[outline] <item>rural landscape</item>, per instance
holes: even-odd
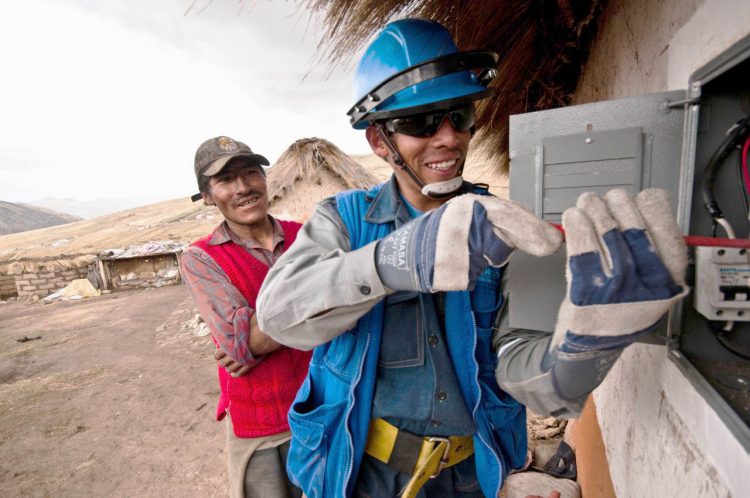
[[[740,498],[750,490],[750,36],[748,0],[559,0],[458,2],[446,0],[165,0],[28,0],[0,3],[2,61],[0,140],[0,497],[224,497],[255,485],[236,449],[265,451],[292,466],[260,473],[280,489],[308,474],[307,495],[329,488],[388,494],[466,485],[503,498]],[[266,422],[273,430],[248,430],[234,449],[226,421],[215,420],[244,381],[227,374],[253,360],[258,340],[273,387],[259,395],[245,383],[247,419],[227,409],[237,434]],[[315,211],[319,202],[343,191],[367,189],[391,180],[394,189],[338,197],[336,209]],[[313,345],[323,366],[306,377],[297,360]],[[356,474],[337,471],[351,454],[366,455]],[[415,333],[404,339],[405,318],[415,319]],[[281,246],[282,235],[306,242]],[[294,252],[268,274],[286,249]],[[288,426],[299,444],[286,445]],[[343,351],[341,368],[328,361]]]
[[[188,291],[178,278],[165,281],[165,269],[177,268],[179,252],[189,243],[214,229],[223,219],[216,209],[185,198],[128,209],[89,219],[69,220],[76,217],[22,204],[0,212],[5,220],[19,220],[18,211],[33,212],[26,230],[0,236],[0,259],[7,290],[0,298],[0,490],[5,497],[102,496],[226,497],[225,425],[214,420],[219,391],[212,344]],[[365,188],[389,177],[390,167],[375,155],[349,157],[327,140],[313,138],[296,141],[271,168],[268,179],[272,215],[290,219],[306,219],[317,201],[345,188]],[[75,279],[87,276],[89,268],[106,268],[107,289],[88,297],[45,299]],[[545,457],[549,459],[563,435],[564,423],[532,416],[529,428]],[[479,166],[472,173],[495,183],[496,192],[503,196],[506,179]],[[542,489],[547,483],[541,473],[534,473]],[[55,224],[46,228],[35,228],[40,222]]]

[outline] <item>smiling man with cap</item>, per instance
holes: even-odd
[[[286,413],[308,369],[310,354],[282,346],[259,330],[255,313],[258,292],[269,268],[293,242],[300,227],[296,222],[274,219],[268,212],[269,204],[264,166],[269,164],[268,160],[243,143],[223,135],[205,141],[196,151],[194,169],[200,193],[197,197],[218,208],[225,219],[212,233],[192,244],[182,256],[182,276],[217,347],[214,357],[219,361],[218,372],[221,391],[216,414],[218,421],[226,417],[230,489],[231,497],[298,497],[302,492],[287,480],[285,466],[290,436]]]

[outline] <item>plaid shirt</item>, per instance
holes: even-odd
[[[220,348],[231,358],[241,364],[252,366],[259,361],[250,353],[249,342],[250,320],[255,311],[240,292],[232,283],[221,267],[203,250],[195,246],[189,246],[182,255],[181,264],[181,274],[200,313]],[[281,225],[269,215],[273,224],[273,250],[269,251],[253,240],[243,240],[231,231],[226,222],[218,226],[210,240],[211,245],[223,244],[231,241],[247,249],[252,256],[271,267],[283,253],[285,237]]]

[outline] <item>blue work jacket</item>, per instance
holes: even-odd
[[[355,326],[329,342],[315,348],[308,373],[289,412],[289,419],[292,436],[287,462],[287,470],[292,481],[302,489],[309,498],[343,498],[351,495],[364,453],[370,418],[383,325],[384,305],[382,300],[359,320]],[[476,471],[483,493],[487,496],[497,496],[508,471],[524,464],[527,450],[525,407],[500,389],[494,375],[497,359],[492,349],[492,322],[502,298],[498,290],[501,269],[488,268],[472,291],[446,293],[445,329],[448,348],[462,395],[477,427],[474,439]],[[340,193],[336,197],[338,212],[348,231],[352,251],[383,237],[394,229],[389,190],[386,183],[367,191],[357,190]],[[487,194],[486,190],[465,183],[465,190]]]

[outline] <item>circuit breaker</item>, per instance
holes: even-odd
[[[742,248],[720,247],[695,247],[695,270],[694,301],[696,310],[707,319],[715,321],[750,321],[750,258],[747,250]]]
[[[542,219],[558,223],[564,210],[574,205],[578,195],[589,190],[602,194],[613,188],[624,188],[633,193],[652,186],[668,190],[673,208],[683,232],[712,240],[716,237],[748,239],[750,203],[750,172],[747,164],[750,147],[750,35],[695,72],[686,83],[687,89],[510,116],[510,198],[532,209]],[[660,325],[657,343],[666,345],[666,355],[695,380],[696,389],[713,405],[750,452],[750,337],[750,253],[742,247],[724,247],[706,242],[704,247],[691,247],[687,279],[693,291]],[[509,327],[553,332],[559,306],[566,293],[564,248],[551,257],[541,259],[515,251],[508,269],[508,323]]]

